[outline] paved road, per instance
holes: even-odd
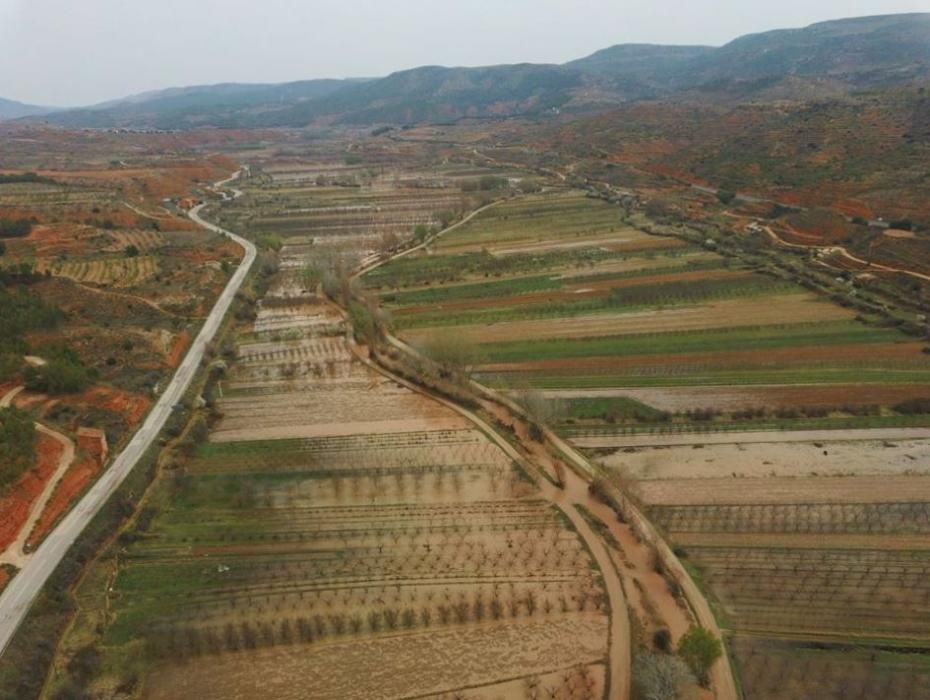
[[[68,549],[125,478],[142,455],[149,448],[168,418],[174,405],[180,401],[200,365],[206,346],[212,340],[256,257],[256,249],[249,241],[206,222],[199,217],[202,204],[190,212],[191,219],[207,229],[227,236],[244,248],[245,256],[220,296],[176,373],[140,428],[104,474],[47,538],[0,596],[0,654],[4,650],[42,587],[64,556]],[[216,184],[219,188],[238,177],[238,171],[231,178]]]

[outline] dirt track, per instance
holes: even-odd
[[[28,518],[20,530],[15,541],[0,556],[0,564],[11,564],[20,569],[32,555],[23,552],[23,546],[54,492],[56,487],[74,460],[75,454],[75,445],[69,438],[36,422],[36,429],[40,432],[61,444],[62,450],[56,470],[48,481],[39,497],[35,500],[30,509]],[[19,387],[7,393],[0,401],[0,408],[8,407],[16,396],[22,391],[24,387]]]

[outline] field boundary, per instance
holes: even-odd
[[[654,547],[659,558],[671,576],[680,584],[682,592],[700,625],[722,640],[722,632],[707,600],[678,558],[649,521],[628,497],[612,484],[607,483],[608,493],[622,503],[635,531]],[[714,666],[711,674],[717,700],[737,700],[741,697],[728,654],[723,654]],[[598,471],[585,457],[548,428],[543,428],[544,437],[565,456],[582,477],[590,481],[601,478]],[[356,270],[350,279],[357,280],[375,269],[424,247],[438,237],[464,224],[482,212],[504,200],[498,200],[473,212],[456,224],[440,232],[436,236],[420,245]],[[470,378],[469,385],[478,395],[503,407],[515,415],[526,419],[526,412],[510,399]],[[385,329],[384,335],[389,345],[414,358],[422,360],[421,354]],[[479,417],[448,399],[433,397],[481,426],[487,426]],[[367,364],[418,391],[432,395],[418,387],[397,377],[356,350],[356,354]],[[492,430],[490,434],[506,445],[507,454],[517,454],[513,447]],[[357,349],[349,329],[349,345]],[[576,511],[577,518],[589,527],[582,516]],[[626,642],[629,651],[631,642],[628,631]],[[628,650],[626,658],[629,665],[631,657]],[[631,691],[626,683],[626,696]],[[598,543],[603,545],[603,540],[597,536]]]
[[[559,501],[545,491],[557,491],[558,487],[549,484],[548,478],[538,484],[546,499],[567,517],[591,552],[604,578],[610,606],[610,631],[608,647],[608,700],[629,700],[632,675],[632,659],[629,615],[622,582],[604,541],[591,527],[582,514],[573,504]],[[453,401],[437,395],[398,375],[367,357],[361,346],[356,343],[349,325],[346,341],[356,357],[369,368],[409,389],[438,402],[462,416],[490,438],[509,457],[519,464],[526,465],[528,461],[491,426],[472,411]],[[626,680],[621,686],[609,681],[622,673]],[[533,465],[529,465],[534,472],[538,471]]]

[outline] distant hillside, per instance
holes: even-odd
[[[0,98],[0,120],[5,120],[21,118],[51,112],[52,108],[36,106]]]
[[[822,22],[802,29],[779,30],[744,36],[722,47],[628,44],[615,46],[561,66],[522,64],[474,68],[421,67],[370,80],[315,80],[275,85],[228,84],[175,89],[141,95],[82,110],[73,110],[49,116],[49,121],[66,126],[184,128],[203,126],[228,127],[306,126],[312,124],[367,125],[385,123],[447,122],[465,118],[536,117],[564,110],[579,112],[600,110],[620,103],[648,99],[697,102],[833,98],[859,90],[930,81],[930,14],[904,14]]]
[[[914,13],[838,20],[819,23],[800,29],[778,30],[743,36],[719,48],[693,46],[617,45],[566,65],[585,71],[593,72],[628,89],[638,85],[641,97],[687,95],[694,98],[701,93],[732,92],[738,97],[810,97],[814,93],[806,87],[812,84],[833,94],[868,87],[887,87],[911,81],[930,80],[930,13]]]
[[[818,23],[802,29],[778,30],[741,37],[712,52],[692,59],[673,79],[673,86],[679,88],[697,84],[711,84],[718,81],[745,82],[774,77],[824,78],[838,80],[853,88],[891,85],[915,79],[926,80],[930,75],[930,13],[908,14],[848,19]]]
[[[573,90],[583,85],[581,72],[550,65],[521,64],[479,68],[450,68],[431,66],[395,73],[382,79],[344,88],[325,99],[296,106],[271,115],[261,121],[269,125],[298,125],[329,116],[337,123],[352,124],[436,122],[451,121],[467,117],[498,117],[539,114],[568,102]]]
[[[72,110],[55,115],[49,120],[63,126],[101,128],[126,127],[140,127],[166,129],[187,128],[202,126],[225,127],[260,125],[262,115],[279,110],[298,107],[305,102],[325,97],[347,86],[364,82],[321,79],[279,84],[224,84],[176,88],[142,94],[79,110]]]

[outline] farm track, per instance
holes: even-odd
[[[0,556],[0,564],[10,564],[21,570],[33,555],[24,551],[24,546],[30,534],[38,521],[62,478],[68,470],[74,460],[76,452],[74,443],[70,438],[39,423],[35,423],[36,430],[58,442],[62,447],[62,452],[59,458],[57,467],[46,483],[42,492],[32,505],[27,519],[20,530],[16,538]],[[0,399],[0,408],[8,407],[17,394],[21,392],[24,387],[19,387],[12,390]]]
[[[565,499],[565,492],[550,484],[547,479],[541,479],[539,485],[542,495],[561,510],[569,519],[587,545],[601,570],[610,602],[611,618],[610,626],[609,663],[610,673],[609,700],[627,700],[630,696],[630,680],[632,675],[631,654],[631,635],[625,594],[619,575],[605,543],[595,532],[577,508],[578,503]],[[523,456],[494,429],[475,413],[453,402],[427,392],[369,359],[364,349],[353,342],[352,348],[357,358],[371,368],[407,388],[442,404],[464,417],[494,441],[506,454],[519,463],[525,463]],[[616,682],[617,675],[624,679],[620,682]]]
[[[678,559],[650,523],[632,504],[628,502],[639,530],[656,545],[663,559],[671,569],[671,575],[677,580],[699,623],[718,637],[722,638],[721,630],[707,600]],[[588,524],[575,507],[581,503],[599,513],[606,506],[592,500],[587,494],[588,476],[595,477],[595,471],[584,457],[552,431],[546,430],[546,437],[555,448],[568,458],[574,468],[568,470],[566,494],[574,491],[576,500],[567,504],[578,520]],[[711,676],[717,700],[737,700],[739,694],[728,656],[724,655],[711,669]],[[589,528],[583,530],[587,542],[589,537],[595,538],[597,549],[592,549],[602,570],[606,567],[617,576],[615,585],[607,584],[613,602],[615,592],[618,600],[627,600],[611,556],[602,539]],[[622,662],[627,678],[631,678],[629,622],[625,617],[623,621],[612,619],[612,639],[624,636],[625,652]],[[523,412],[512,402],[493,391],[473,381],[478,394],[500,407],[504,413],[513,416],[522,416]],[[508,454],[520,454],[474,413],[442,398],[432,397],[453,408],[490,433],[496,441],[505,443]],[[388,335],[389,342],[401,351],[416,356],[416,351],[394,336]],[[353,278],[358,279],[368,272],[396,258],[391,258],[357,271]],[[597,516],[611,530],[616,529],[615,516]],[[625,682],[622,697],[628,697],[630,691],[629,682]],[[371,363],[358,349],[354,348],[361,360]],[[616,629],[625,625],[625,635],[618,635]],[[612,645],[612,669],[621,659],[615,659]],[[658,585],[667,592],[666,583],[663,579]],[[393,376],[387,369],[379,367],[379,371]],[[614,698],[618,690],[612,686],[610,692]],[[558,500],[565,495],[552,494]],[[485,400],[484,407],[490,409],[489,403]],[[516,427],[517,421],[511,417],[512,424]],[[571,517],[569,510],[563,509]]]
[[[118,297],[146,305],[161,314],[175,318],[189,318],[174,313],[163,308],[154,302],[141,296],[106,289],[102,289],[76,280],[71,281],[75,284],[86,290],[98,295]]]
[[[904,274],[925,281],[930,281],[930,275],[921,273],[905,268],[894,267],[879,263],[870,262],[860,258],[849,252],[845,247],[834,244],[824,245],[810,245],[790,242],[783,239],[776,234],[769,225],[761,227],[777,245],[796,249],[820,251],[826,254],[838,254],[856,266],[860,266],[866,271],[878,271]]]

